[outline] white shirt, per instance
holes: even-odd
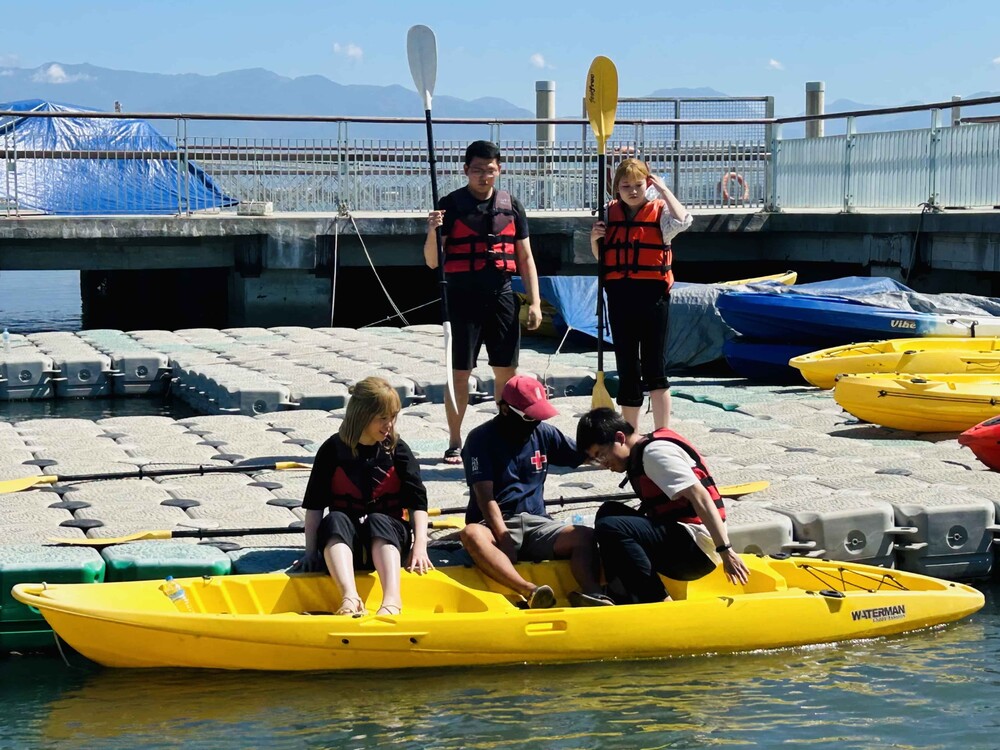
[[[660,222],[660,226],[664,244],[669,245],[674,237],[681,232],[686,230],[693,224],[693,216],[689,211],[683,220],[675,218],[667,205],[661,215]],[[651,185],[647,189],[645,194],[646,200],[662,200],[662,196],[659,191],[655,186]]]
[[[643,451],[643,469],[648,478],[671,499],[684,490],[701,482],[694,473],[695,462],[680,446],[667,440],[654,440]],[[715,551],[715,544],[704,524],[683,523],[703,552],[717,565],[721,563],[721,557]]]

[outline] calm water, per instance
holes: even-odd
[[[82,318],[80,290],[80,276],[78,271],[6,271],[0,271],[0,330],[6,327],[13,333],[30,333],[42,331],[71,331],[80,330]]]
[[[767,653],[657,661],[369,674],[286,674],[103,670],[72,654],[69,667],[56,655],[0,658],[0,748],[261,748],[690,748],[730,746],[837,748],[1000,748],[1000,584],[987,588],[987,605],[981,613],[958,625],[890,640]],[[15,332],[80,329],[81,321],[77,272],[5,272],[0,272],[0,326]],[[90,418],[141,413],[190,416],[179,402],[121,399],[11,403],[0,406],[0,420],[55,416]]]
[[[886,640],[776,652],[656,661],[364,674],[292,674],[105,670],[85,665],[79,655],[70,655],[71,668],[56,657],[22,657],[0,662],[0,748],[384,748],[691,748],[727,746],[838,748],[987,748],[1000,746],[1000,587],[989,588],[986,609],[963,624]]]

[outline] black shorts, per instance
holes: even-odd
[[[464,279],[457,281],[451,275],[448,282],[448,297],[449,313],[452,324],[452,344],[453,370],[474,370],[481,348],[485,342],[488,355],[488,364],[493,367],[517,367],[520,338],[520,327],[518,318],[519,302],[511,287],[509,278],[506,274],[486,272],[482,277],[474,281]]]
[[[355,570],[373,570],[370,551],[373,539],[381,538],[399,549],[402,560],[405,561],[411,548],[411,535],[409,526],[402,520],[385,514],[375,513],[368,515],[362,523],[339,511],[331,511],[323,518],[317,531],[317,549],[323,552],[330,541],[335,537],[347,544],[353,551]]]
[[[669,387],[667,372],[669,364],[667,356],[670,293],[662,281],[644,280],[613,280],[605,284],[608,302],[608,314],[614,344],[619,382],[618,404],[622,406],[642,406],[644,390],[665,389]]]

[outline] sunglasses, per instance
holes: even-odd
[[[526,415],[526,413],[508,404],[508,409],[512,412],[518,416],[524,421],[530,423],[535,423],[539,421],[530,417]]]
[[[596,449],[593,454],[588,454],[588,465],[597,466],[607,468],[612,460],[612,451],[613,445],[604,445]]]

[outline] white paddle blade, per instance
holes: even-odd
[[[407,35],[407,51],[410,70],[416,89],[423,99],[425,111],[431,111],[431,101],[436,79],[437,62],[436,41],[434,33],[430,28],[424,25],[415,25],[410,28]]]
[[[453,369],[452,338],[452,330],[450,321],[444,321],[443,325],[446,371],[446,397],[452,408],[456,414],[458,413],[457,400],[454,384]]]

